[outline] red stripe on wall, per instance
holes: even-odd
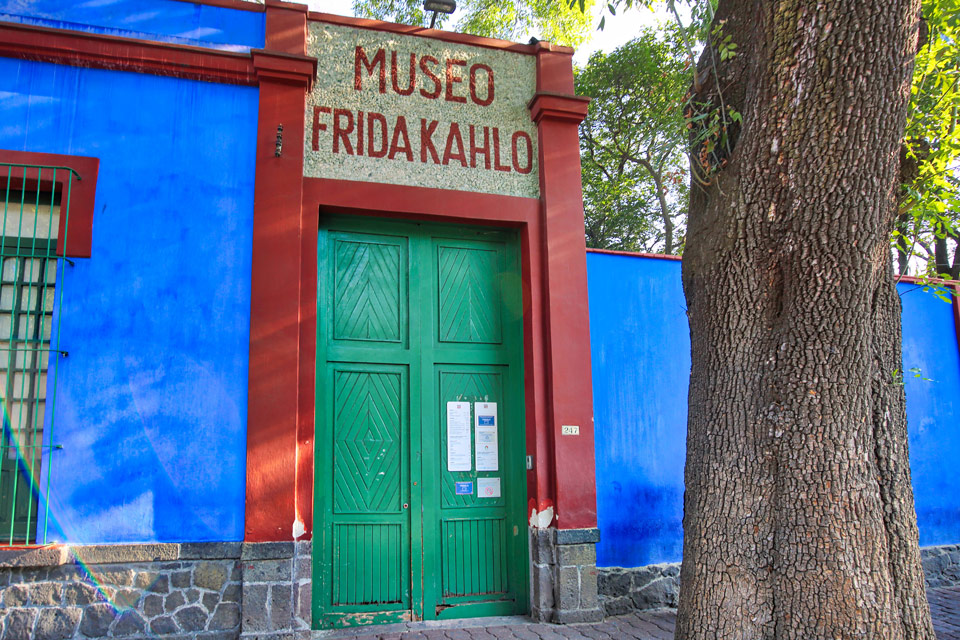
[[[0,56],[56,63],[71,66],[128,71],[220,83],[252,86],[258,83],[249,54],[222,51],[182,45],[178,45],[96,34],[9,23],[0,23]]]

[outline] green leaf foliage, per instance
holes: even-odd
[[[576,93],[592,97],[588,114],[580,128],[581,159],[583,176],[586,239],[589,247],[677,254],[681,251],[689,181],[685,151],[687,143],[682,105],[689,82],[685,51],[679,29],[670,25],[658,31],[644,30],[632,41],[609,53],[598,52],[592,55],[586,67],[575,72]]]
[[[901,172],[902,185],[900,213],[893,239],[900,273],[907,273],[912,265],[922,265],[917,271],[920,276],[960,278],[960,173],[960,35],[960,0],[923,0],[922,7],[921,45],[916,56]]]
[[[586,41],[592,32],[591,13],[595,0],[574,0],[573,4],[560,0],[501,1],[497,0],[458,0],[458,20],[452,27],[457,31],[474,35],[499,38],[514,41],[525,39],[530,35],[557,44],[576,47]],[[432,13],[424,12],[422,0],[353,0],[353,11],[356,16],[416,25],[429,26]],[[438,14],[436,27],[449,28],[451,15]]]

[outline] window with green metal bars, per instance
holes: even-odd
[[[2,432],[0,436],[0,545],[44,544],[47,540],[50,513],[46,498],[49,491],[51,446],[59,344],[58,296],[62,296],[62,277],[66,259],[58,256],[58,241],[63,233],[65,240],[69,211],[69,192],[75,174],[70,168],[0,163],[0,193],[3,197],[2,232],[0,239],[0,391],[2,402]]]

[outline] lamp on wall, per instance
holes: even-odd
[[[433,29],[435,26],[437,15],[438,13],[451,14],[455,12],[456,8],[456,4],[455,0],[426,0],[423,2],[425,11],[433,11],[430,28]]]

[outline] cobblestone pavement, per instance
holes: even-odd
[[[938,640],[960,640],[960,586],[947,588],[933,589],[928,592],[928,599],[930,604],[933,621]]]
[[[356,631],[315,632],[314,637],[327,639],[362,638],[381,640],[616,640],[620,639],[647,640],[672,640],[676,614],[674,609],[662,609],[607,618],[604,622],[591,624],[559,625],[532,623],[528,619],[517,617],[490,618],[444,622],[415,623],[403,625],[390,625]],[[938,640],[960,640],[960,587],[930,589],[928,596]]]

